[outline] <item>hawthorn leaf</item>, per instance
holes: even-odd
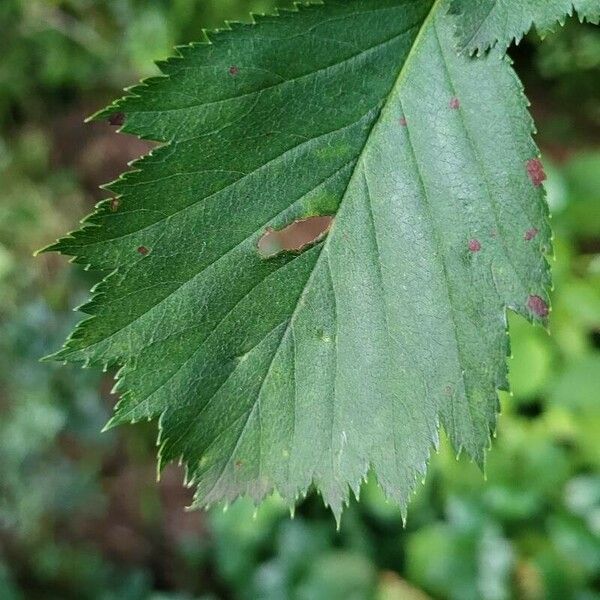
[[[513,41],[519,42],[534,25],[541,38],[553,32],[559,25],[563,26],[566,19],[576,13],[581,22],[585,21],[596,24],[600,23],[600,0],[452,0],[450,12],[456,16],[457,32],[459,40],[459,50],[472,54],[476,53],[480,55],[491,47],[497,46],[499,50],[506,51]]]
[[[508,61],[494,54],[477,61],[457,55],[447,0],[335,0],[256,18],[253,25],[231,24],[230,29],[208,34],[207,42],[178,48],[178,55],[161,64],[163,76],[148,80],[96,116],[122,124],[122,131],[164,143],[108,187],[112,194],[75,232],[50,247],[91,268],[111,271],[81,310],[88,315],[55,358],[103,366],[120,366],[115,390],[121,397],[110,425],[159,418],[159,466],[178,459],[186,466],[186,483],[197,487],[194,505],[204,506],[246,495],[258,502],[275,489],[291,506],[313,483],[339,519],[344,504],[371,468],[388,497],[405,509],[411,494],[423,475],[441,423],[455,447],[482,465],[498,409],[497,389],[507,388],[507,307],[540,324],[548,317],[550,231],[542,183],[544,176],[522,87]],[[300,219],[332,215],[328,234],[298,252],[284,252],[264,259],[257,246],[267,229],[281,230]]]

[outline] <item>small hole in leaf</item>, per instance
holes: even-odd
[[[317,216],[295,221],[286,227],[280,230],[267,229],[261,238],[258,243],[258,251],[262,258],[271,258],[283,252],[299,252],[323,239],[327,234],[335,218],[331,216]]]

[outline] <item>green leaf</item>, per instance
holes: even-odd
[[[451,0],[450,12],[456,16],[457,30],[460,50],[472,54],[476,52],[480,54],[492,47],[497,46],[498,50],[505,51],[513,41],[519,42],[534,25],[541,38],[553,32],[559,24],[563,25],[566,18],[576,12],[580,20],[598,24],[600,20],[600,0]]]
[[[89,315],[55,357],[95,365],[121,365],[116,391],[122,395],[111,425],[160,417],[160,466],[179,458],[186,466],[188,484],[197,486],[196,506],[248,495],[258,502],[275,488],[290,506],[313,482],[338,517],[351,487],[356,492],[370,467],[387,495],[405,508],[416,483],[421,480],[441,421],[455,446],[482,464],[498,409],[497,388],[506,388],[506,307],[543,323],[547,315],[549,275],[544,254],[551,246],[538,152],[531,139],[532,124],[519,83],[508,62],[494,54],[477,62],[457,55],[445,0],[355,0],[308,6],[209,35],[210,42],[179,48],[179,56],[160,65],[165,77],[150,79],[97,116],[125,122],[121,130],[165,143],[109,187],[115,197],[102,203],[80,230],[51,247],[89,267],[113,270],[81,310]],[[265,260],[256,247],[267,228],[282,229],[297,219],[335,213],[329,235],[301,252],[285,252]]]

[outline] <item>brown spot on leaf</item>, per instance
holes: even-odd
[[[528,299],[527,305],[530,310],[537,316],[543,318],[547,317],[549,313],[549,308],[545,301],[540,297],[536,295],[531,295]]]
[[[233,65],[229,68],[229,74],[233,77],[237,76],[239,73],[239,69],[237,66]]]
[[[481,249],[481,244],[478,239],[473,239],[469,241],[469,250],[474,253],[479,252]]]
[[[240,468],[243,466],[243,461],[239,460],[235,461],[235,467],[239,469]]]
[[[406,127],[407,125],[407,119],[405,117],[401,117],[399,121],[399,122],[402,127]]]
[[[115,126],[121,126],[123,125],[125,120],[125,116],[123,112],[112,113],[108,118],[108,121],[110,125]]]
[[[450,104],[449,104],[451,109],[456,110],[460,108],[460,102],[458,98],[454,97],[453,97],[450,102]]]
[[[541,161],[539,158],[535,158],[528,161],[526,166],[528,175],[531,181],[535,187],[539,187],[546,179],[546,175]]]
[[[110,209],[112,212],[116,212],[118,209],[120,205],[120,200],[117,198],[112,198],[111,202],[110,203]]]
[[[143,256],[147,256],[149,254],[149,250],[148,248],[144,246],[141,246],[137,248],[137,252]]]
[[[526,231],[524,235],[524,239],[527,241],[531,241],[533,239],[538,235],[539,231],[537,228],[531,228]]]

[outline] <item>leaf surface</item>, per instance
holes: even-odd
[[[600,20],[600,0],[452,0],[450,12],[456,15],[457,31],[459,39],[459,49],[470,54],[481,53],[496,45],[500,51],[505,51],[513,41],[519,42],[534,25],[542,38],[555,30],[558,25],[563,25],[567,17],[577,13],[580,20],[598,24]]]
[[[248,495],[259,501],[275,488],[291,505],[313,482],[338,517],[351,487],[356,493],[369,467],[374,470],[387,495],[405,508],[443,424],[454,445],[482,464],[498,409],[497,388],[506,388],[507,306],[532,320],[546,321],[549,274],[544,254],[551,247],[541,168],[521,87],[508,62],[494,54],[477,61],[456,55],[452,23],[445,0],[355,0],[306,6],[210,35],[210,42],[179,48],[179,56],[160,65],[164,76],[147,81],[97,116],[125,122],[121,130],[165,143],[109,187],[115,197],[102,203],[81,229],[50,247],[89,267],[112,270],[81,311],[88,313],[56,358],[96,365],[121,365],[116,390],[122,395],[111,425],[159,417],[161,465],[180,458],[185,463],[188,483],[197,486],[197,506]],[[279,229],[312,215],[336,215],[327,237],[304,250],[262,259],[256,247],[267,228]]]

